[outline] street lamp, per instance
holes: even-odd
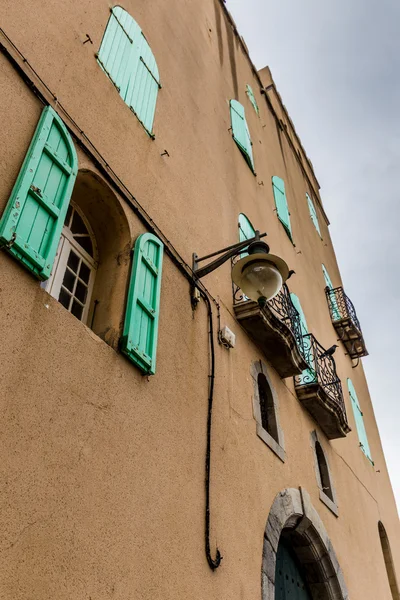
[[[248,298],[257,302],[261,307],[265,306],[266,302],[278,294],[289,273],[288,267],[284,260],[274,255],[269,253],[269,246],[259,238],[265,237],[267,233],[261,234],[257,230],[254,237],[200,258],[194,253],[193,258],[193,270],[195,277],[199,279],[217,268],[231,258],[246,250],[249,254],[237,261],[232,270],[232,280]],[[218,258],[203,267],[199,267],[199,263],[206,259],[223,254]]]

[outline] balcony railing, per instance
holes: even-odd
[[[298,398],[318,423],[329,439],[344,437],[350,432],[347,417],[341,382],[337,374],[335,362],[332,356],[326,355],[325,350],[312,334],[303,335],[305,356],[308,367],[299,375],[295,375],[295,387]]]
[[[326,286],[325,291],[329,309],[333,325],[335,328],[339,338],[345,346],[347,351],[351,358],[359,358],[368,355],[360,324],[353,304],[350,299],[345,293],[342,287],[331,289]]]
[[[234,310],[236,317],[252,339],[261,349],[271,364],[283,378],[299,374],[307,367],[299,314],[293,305],[286,284],[284,284],[278,295],[268,302],[263,309],[255,302],[248,299],[239,288],[234,287],[233,291],[234,305]]]

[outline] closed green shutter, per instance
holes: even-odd
[[[302,335],[306,337],[303,338],[306,362],[310,365],[310,369],[305,369],[302,373],[300,381],[302,384],[309,383],[316,381],[316,374],[313,363],[314,358],[311,354],[311,347],[308,327],[302,307],[299,298],[294,293],[290,293],[291,300],[293,305],[299,314],[300,318],[300,323]]]
[[[307,192],[306,195],[311,219],[320,237],[322,238],[319,225],[318,218],[314,204]]]
[[[272,176],[272,183],[274,196],[277,213],[279,219],[283,225],[291,241],[293,241],[291,228],[290,217],[286,195],[285,190],[284,180],[277,176]]]
[[[138,24],[125,10],[118,6],[112,9],[111,13],[97,57],[100,65],[114,83],[123,99],[135,114],[150,136],[154,137],[152,131],[158,90],[161,88],[158,69],[154,56],[149,45]]]
[[[246,93],[257,114],[258,116],[259,114],[259,108],[257,103],[252,89],[250,85],[247,84],[246,87]]]
[[[156,358],[161,284],[163,252],[163,243],[153,234],[146,233],[139,236],[135,243],[132,269],[121,348],[123,353],[146,374],[155,374]]]
[[[46,280],[50,276],[58,244],[77,173],[78,164],[76,153],[72,139],[61,119],[49,105],[43,111],[31,143],[4,213],[0,221],[0,246],[6,246],[8,252],[16,258],[40,280]]]
[[[341,316],[336,298],[334,293],[333,293],[329,295],[331,308],[332,308],[332,318],[335,322],[341,319]],[[322,269],[326,285],[330,290],[334,289],[328,272],[324,265],[322,263]]]
[[[354,386],[351,379],[347,379],[348,390],[351,401],[354,416],[359,440],[361,449],[371,462],[373,462],[366,432],[363,416]]]
[[[241,151],[254,174],[255,172],[254,161],[253,159],[252,144],[249,131],[245,117],[245,111],[243,106],[236,100],[230,100],[230,110],[232,133],[233,138]]]

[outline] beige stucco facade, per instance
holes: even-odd
[[[234,317],[229,261],[202,281],[211,296],[215,330],[219,303],[221,327],[227,325],[236,335],[236,348],[228,350],[215,341],[216,365],[211,444],[210,503],[212,557],[218,547],[224,560],[213,573],[207,562],[204,549],[206,431],[209,382],[209,349],[207,311],[203,300],[193,313],[190,298],[190,284],[175,258],[190,266],[193,252],[203,255],[238,242],[238,215],[244,212],[256,228],[267,232],[271,251],[283,258],[296,273],[287,284],[300,299],[310,330],[326,349],[338,340],[327,308],[321,264],[325,264],[336,287],[341,281],[316,178],[267,69],[257,75],[224,5],[217,0],[126,1],[123,6],[141,26],[157,60],[161,79],[154,124],[155,140],[151,140],[94,58],[101,42],[111,5],[104,0],[42,2],[33,9],[31,1],[5,2],[1,5],[0,100],[0,215],[4,210],[45,102],[49,101],[71,130],[78,154],[79,173],[72,199],[83,208],[99,244],[99,275],[93,295],[99,302],[92,328],[83,324],[40,287],[39,282],[4,250],[0,251],[0,404],[1,410],[0,597],[6,600],[207,599],[273,599],[265,580],[264,533],[274,500],[285,490],[292,490],[293,513],[303,519],[310,514],[334,549],[344,583],[342,596],[316,596],[369,600],[398,598],[390,590],[377,523],[382,522],[388,535],[394,567],[400,569],[400,525],[362,364],[356,368],[340,343],[334,358],[342,384],[350,432],[346,437],[329,441],[297,397],[292,378],[281,378]],[[118,351],[130,269],[130,250],[137,236],[147,230],[145,214],[172,245],[164,256],[156,374],[147,378]],[[284,448],[284,461],[257,435],[252,365],[262,360],[275,396]],[[252,173],[232,139],[229,106],[232,97],[243,104],[253,144],[256,176]],[[337,516],[320,498],[310,434],[316,430],[328,462],[337,501]],[[274,174],[285,180],[294,238],[293,245],[277,217],[271,183]],[[345,382],[350,377],[357,390],[374,464],[361,451]],[[322,240],[310,220],[306,192],[315,200]],[[258,117],[246,94],[246,83],[252,86],[261,113]]]

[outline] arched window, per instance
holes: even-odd
[[[116,6],[111,9],[111,13],[101,44],[97,57],[98,62],[114,84],[125,103],[130,107],[150,136],[154,137],[152,130],[158,91],[161,87],[157,64],[150,47],[141,29],[134,19],[121,6]]]
[[[77,206],[70,204],[62,232],[51,276],[43,287],[69,311],[80,320],[86,324],[98,261],[96,243],[89,224],[82,212]]]
[[[276,442],[279,443],[278,429],[277,425],[274,402],[271,389],[265,376],[263,373],[258,373],[258,385],[261,419],[261,423],[263,427]]]
[[[319,442],[317,441],[315,445],[315,448],[320,478],[322,490],[332,501],[333,499],[332,489],[325,455]]]
[[[326,455],[316,430],[311,433],[311,444],[314,454],[314,461],[315,471],[318,487],[320,491],[319,495],[322,502],[338,517],[338,509],[336,501],[336,496],[332,481],[332,478]]]
[[[369,460],[373,463],[364,422],[363,415],[354,386],[351,379],[347,379],[348,389],[351,402],[357,430],[359,440],[359,444],[362,450]]]
[[[387,534],[382,522],[378,522],[378,528],[382,550],[389,583],[390,588],[393,600],[400,600],[400,595],[396,575],[394,568],[393,560],[389,542]]]

